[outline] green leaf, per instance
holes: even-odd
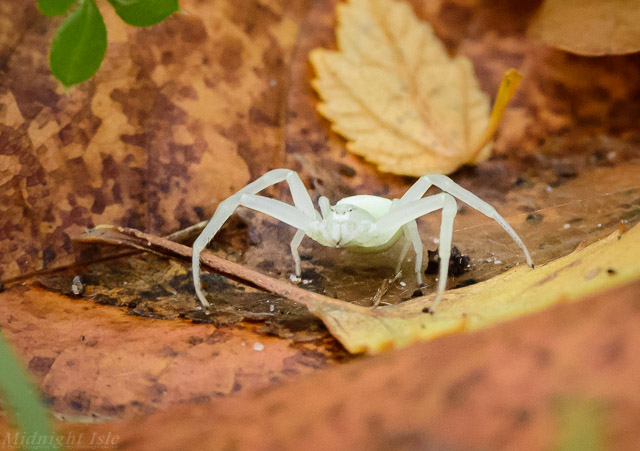
[[[598,400],[580,397],[576,395],[562,395],[554,401],[554,408],[557,419],[558,434],[556,446],[552,449],[556,451],[603,451],[607,449],[606,443],[606,430],[605,405]]]
[[[39,9],[41,13],[47,16],[54,16],[64,14],[77,0],[37,0],[38,9]]]
[[[179,11],[178,0],[108,0],[122,20],[130,25],[142,27],[154,25],[162,21],[173,13]]]
[[[75,9],[65,20],[57,30],[52,42],[50,54],[50,65],[53,75],[67,87],[84,81],[91,77],[100,66],[106,52],[107,44],[107,31],[101,14],[93,0],[81,0],[80,6]]]
[[[28,442],[24,448],[29,450],[34,449],[45,450],[54,449],[54,445],[36,445],[40,443],[46,443],[54,437],[50,428],[50,423],[48,413],[40,400],[39,393],[30,381],[23,366],[13,351],[0,333],[0,397],[2,404],[8,411],[10,417],[17,425],[21,433],[20,439],[35,437],[33,445]],[[6,437],[10,437],[9,432]],[[22,441],[18,441],[18,446]]]

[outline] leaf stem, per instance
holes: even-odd
[[[522,74],[515,69],[508,69],[504,74],[489,120],[488,124],[483,134],[471,151],[471,161],[475,160],[477,156],[492,138],[499,124],[508,104],[515,94],[522,80]]]

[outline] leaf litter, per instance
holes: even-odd
[[[203,256],[203,264],[223,274],[234,276],[267,291],[287,298],[305,307],[322,321],[347,350],[353,353],[367,352],[373,353],[394,347],[402,347],[418,340],[426,340],[447,334],[471,331],[542,309],[555,303],[579,299],[589,294],[623,284],[640,276],[640,227],[636,226],[623,234],[618,231],[599,241],[532,270],[522,264],[488,280],[445,293],[442,305],[436,314],[428,314],[433,295],[423,296],[398,304],[376,308],[360,306],[292,285],[288,281],[278,280],[206,252]],[[192,251],[188,247],[130,229],[105,226],[87,232],[79,240],[86,242],[102,242],[125,245],[188,258]],[[191,300],[195,302],[190,289],[185,289]]]

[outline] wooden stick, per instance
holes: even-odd
[[[209,252],[202,252],[201,257],[201,263],[215,272],[224,275],[233,279],[284,297],[304,305],[310,309],[322,302],[337,300],[326,296],[305,290],[285,281],[276,279],[241,265],[223,259]],[[145,233],[135,229],[106,225],[102,225],[87,231],[73,240],[76,242],[96,244],[108,244],[127,247],[149,252],[153,252],[165,256],[185,258],[190,261],[192,257],[192,248],[160,237]]]

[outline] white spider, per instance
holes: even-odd
[[[490,205],[443,175],[432,174],[423,176],[399,199],[392,200],[372,195],[357,195],[342,199],[332,206],[324,195],[318,199],[321,214],[315,210],[308,192],[297,173],[287,169],[276,169],[268,172],[219,204],[213,217],[193,244],[192,269],[197,296],[205,308],[210,307],[201,288],[200,273],[200,254],[238,206],[243,206],[269,215],[298,229],[290,244],[297,278],[301,273],[301,265],[298,248],[305,235],[328,247],[348,247],[372,249],[384,249],[390,246],[404,233],[405,241],[396,270],[398,272],[411,243],[416,254],[415,267],[418,284],[422,283],[423,246],[415,219],[439,209],[443,209],[439,241],[440,268],[436,299],[431,308],[432,313],[439,302],[446,286],[450,256],[454,218],[457,212],[455,197],[496,221],[508,233],[524,252],[527,264],[533,268],[533,262],[525,245],[505,219]],[[281,181],[288,182],[294,205],[256,194],[262,190]],[[422,197],[433,184],[444,192],[432,196]]]

